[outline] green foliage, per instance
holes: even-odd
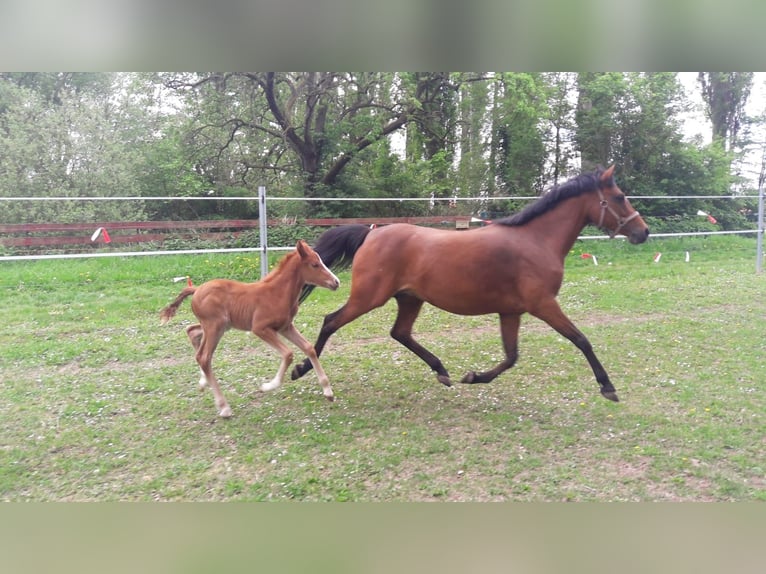
[[[204,180],[191,167],[184,141],[185,137],[179,126],[168,124],[161,137],[149,142],[145,149],[145,160],[144,171],[139,174],[144,196],[172,196],[183,197],[198,196],[207,191]]]
[[[547,105],[542,82],[543,78],[537,74],[514,74],[502,74],[498,79],[501,85],[499,109],[499,117],[493,127],[497,149],[495,156],[497,164],[497,177],[502,183],[502,193],[509,195],[526,195],[535,190],[542,191],[542,175],[546,157],[546,153],[540,119],[544,115]]]
[[[694,215],[674,215],[659,217],[654,217],[649,215],[644,218],[652,233],[682,233],[713,232],[721,229],[707,220],[707,218]]]
[[[39,78],[26,77],[20,84],[8,78],[0,79],[0,195],[17,197],[86,197],[139,196],[141,192],[136,175],[143,167],[142,146],[153,137],[145,133],[151,124],[143,106],[124,93],[121,100],[103,83],[111,76],[97,75],[83,75],[71,86],[65,81],[52,92],[47,77]],[[64,222],[130,219],[145,218],[142,203],[138,201],[78,202],[13,202],[0,215],[0,222]]]
[[[698,78],[702,91],[706,114],[712,125],[713,140],[727,150],[734,150],[740,142],[739,138],[745,114],[744,109],[752,88],[753,72],[699,72]]]
[[[621,73],[590,73],[579,73],[577,90],[578,104],[575,116],[577,126],[575,140],[581,154],[583,170],[593,169],[597,165],[605,165],[617,159],[613,157],[613,140],[615,136],[618,104],[624,96],[626,89],[624,77]]]
[[[307,226],[298,224],[285,224],[287,225],[271,226],[268,229],[268,244],[272,247],[287,247],[294,246],[300,238],[312,244],[314,240],[324,229],[311,226]],[[242,234],[232,243],[232,247],[243,248],[251,248],[260,247],[260,232],[257,230],[253,230]]]
[[[741,212],[750,209],[746,202],[703,200],[660,199],[664,196],[730,196],[736,180],[731,172],[732,155],[717,140],[708,145],[684,141],[681,136],[678,115],[683,108],[683,93],[674,74],[662,73],[639,74],[589,73],[580,75],[580,102],[577,114],[577,141],[585,163],[606,165],[616,162],[618,183],[629,195],[652,196],[658,199],[633,201],[634,205],[641,213],[657,222],[657,228],[670,232],[705,230],[706,222],[695,218],[698,210],[713,213],[719,222],[717,229],[742,229],[745,217]]]
[[[748,224],[754,205],[741,201],[653,199],[668,195],[725,196],[748,191],[746,183],[734,176],[741,147],[685,141],[678,119],[689,103],[674,73],[584,73],[578,74],[429,72],[423,73],[281,73],[78,74],[74,73],[0,73],[0,197],[129,197],[137,200],[100,202],[8,202],[0,214],[1,222],[99,222],[108,220],[258,218],[257,187],[265,184],[269,197],[305,197],[305,202],[270,202],[270,218],[405,216],[457,212],[448,206],[450,197],[482,197],[478,202],[459,202],[460,213],[487,216],[515,211],[527,204],[495,199],[502,195],[533,196],[573,175],[579,156],[583,169],[616,163],[618,181],[629,195],[653,196],[652,200],[636,200],[636,208],[662,228],[678,231],[705,224],[693,220],[698,209],[715,214],[721,230]],[[749,87],[744,74],[731,87],[736,100],[730,103],[729,130],[744,122],[750,130],[765,119],[740,117]],[[725,94],[726,78],[704,73],[711,90]],[[390,198],[394,201],[317,201],[327,198]],[[161,202],[151,197],[192,198],[196,201]],[[435,199],[437,203],[395,201],[410,197]],[[254,201],[226,200],[233,197],[252,197]]]

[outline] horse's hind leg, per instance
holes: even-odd
[[[518,356],[518,336],[520,324],[520,315],[500,315],[500,320],[501,334],[506,358],[502,361],[494,368],[482,373],[468,372],[460,382],[469,384],[476,383],[488,383],[500,374],[514,365]]]
[[[552,299],[544,305],[530,312],[535,316],[545,321],[558,332],[572,342],[586,357],[600,386],[600,392],[606,398],[615,402],[619,401],[616,391],[604,368],[596,356],[588,339],[569,319],[560,308],[555,299]]]
[[[398,312],[396,320],[390,332],[392,337],[423,360],[437,374],[437,380],[446,386],[451,386],[451,381],[448,373],[439,358],[419,344],[412,336],[412,329],[424,302],[413,295],[399,294],[395,296],[398,306]]]
[[[191,343],[195,350],[195,354],[198,351],[202,341],[203,331],[200,324],[194,324],[186,328],[186,333],[191,342]],[[200,390],[204,390],[207,386],[207,378],[200,368],[200,375],[199,386]]]
[[[200,380],[200,387],[204,387],[209,386],[214,396],[216,406],[219,416],[226,418],[231,417],[232,411],[221,390],[217,380],[212,370],[212,356],[224,332],[224,328],[216,328],[212,326],[208,326],[201,338],[194,339],[190,336],[193,346],[197,340],[196,346],[197,351],[195,357],[201,370],[202,376]]]

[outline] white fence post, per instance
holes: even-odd
[[[757,243],[757,254],[756,269],[757,273],[761,273],[763,265],[763,247],[764,225],[764,190],[762,184],[759,188],[758,224]]]
[[[265,186],[258,186],[259,202],[259,217],[260,239],[260,248],[261,280],[268,274],[268,256],[267,233],[266,193],[266,189]]]

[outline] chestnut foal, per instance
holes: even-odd
[[[281,355],[281,363],[275,378],[261,386],[261,390],[267,391],[279,388],[287,369],[293,359],[293,352],[279,338],[280,334],[297,346],[306,355],[316,371],[325,397],[331,401],[335,399],[329,381],[319,362],[313,346],[298,332],[293,323],[299,304],[299,296],[305,284],[320,286],[333,290],[339,287],[339,280],[324,264],[318,254],[304,241],[299,240],[295,251],[284,257],[273,271],[259,282],[247,283],[224,279],[211,280],[198,287],[188,287],[182,290],[178,297],[160,312],[161,323],[165,324],[172,318],[183,301],[192,294],[192,311],[200,322],[187,327],[186,332],[196,352],[196,359],[201,370],[200,389],[211,386],[219,416],[229,418],[233,413],[221,390],[211,366],[213,353],[224,333],[231,328],[252,332]]]

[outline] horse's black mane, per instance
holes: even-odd
[[[509,226],[520,226],[545,213],[564,200],[598,188],[601,184],[600,178],[605,170],[599,166],[597,170],[577,176],[551,189],[517,213],[494,221],[492,223]]]

